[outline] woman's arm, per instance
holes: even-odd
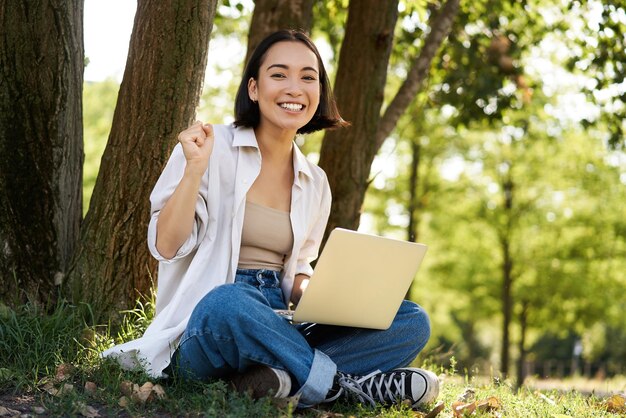
[[[305,290],[308,285],[310,277],[304,274],[298,274],[295,276],[293,288],[291,294],[290,300],[293,305],[298,305],[301,297]]]
[[[172,258],[190,235],[194,224],[195,206],[202,178],[208,166],[208,162],[212,152],[214,138],[212,126],[201,122],[196,123],[178,135],[178,139],[182,146],[186,161],[183,177],[174,192],[158,215],[156,245],[157,250],[164,258]]]
[[[324,174],[321,187],[322,191],[320,205],[315,222],[303,244],[299,253],[298,258],[292,291],[290,297],[291,302],[297,305],[308,284],[313,271],[309,263],[318,257],[319,249],[330,213],[331,203],[331,194],[330,187]]]

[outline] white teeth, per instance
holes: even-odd
[[[280,104],[280,106],[285,109],[293,111],[299,111],[303,108],[303,104],[288,103],[284,103]]]

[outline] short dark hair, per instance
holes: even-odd
[[[350,125],[340,117],[325,68],[320,55],[315,45],[305,33],[298,30],[280,30],[269,35],[261,41],[252,54],[245,68],[241,83],[238,89],[235,101],[235,126],[251,127],[256,128],[260,121],[259,105],[251,100],[248,93],[248,83],[251,78],[258,80],[259,69],[270,47],[279,42],[300,42],[307,46],[317,57],[319,69],[320,91],[320,101],[317,109],[312,119],[296,132],[301,133],[309,133],[324,129],[330,129]]]

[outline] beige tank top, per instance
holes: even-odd
[[[289,212],[282,211],[246,201],[240,252],[238,267],[246,269],[269,269],[278,271],[283,269],[285,257],[291,252],[293,245],[293,235]]]

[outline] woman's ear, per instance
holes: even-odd
[[[258,98],[257,83],[255,79],[251,77],[248,82],[248,93],[250,100],[251,100],[256,103],[258,100]]]

